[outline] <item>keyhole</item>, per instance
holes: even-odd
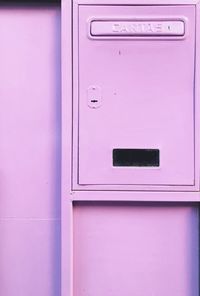
[[[92,86],[89,87],[87,91],[87,101],[88,107],[95,109],[100,107],[101,105],[102,98],[101,95],[101,88],[97,86],[92,85]]]
[[[93,103],[97,103],[99,101],[95,99],[92,99],[91,102]]]

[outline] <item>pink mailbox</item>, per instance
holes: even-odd
[[[63,0],[62,7],[62,162],[62,296],[161,296],[199,296],[199,243],[200,157],[199,133],[200,69],[200,5],[194,0],[141,0],[83,0],[67,1]]]

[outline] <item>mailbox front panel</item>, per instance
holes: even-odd
[[[91,184],[102,185],[124,185],[128,184],[143,185],[194,185],[194,121],[194,66],[195,54],[194,50],[195,40],[195,7],[191,5],[187,6],[88,6],[80,5],[78,14],[79,32],[77,37],[78,45],[78,102],[79,106],[78,147],[78,184],[83,185]]]
[[[195,206],[162,204],[146,205],[142,204],[120,203],[83,203],[74,203],[73,214],[73,256],[73,296],[84,296],[88,295],[103,296],[123,296],[121,295],[134,296],[158,295],[167,296],[197,296],[199,289],[198,278],[199,274],[198,269],[199,256],[198,251],[199,244],[198,239],[199,232],[197,231],[199,221],[198,214],[198,210]]]

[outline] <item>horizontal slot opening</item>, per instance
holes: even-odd
[[[159,167],[160,163],[160,158],[159,156],[160,154],[158,149],[113,149],[113,166],[118,167]]]

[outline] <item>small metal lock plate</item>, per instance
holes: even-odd
[[[101,106],[102,102],[101,88],[98,86],[90,86],[87,91],[88,99],[88,106],[91,108],[99,108]]]

